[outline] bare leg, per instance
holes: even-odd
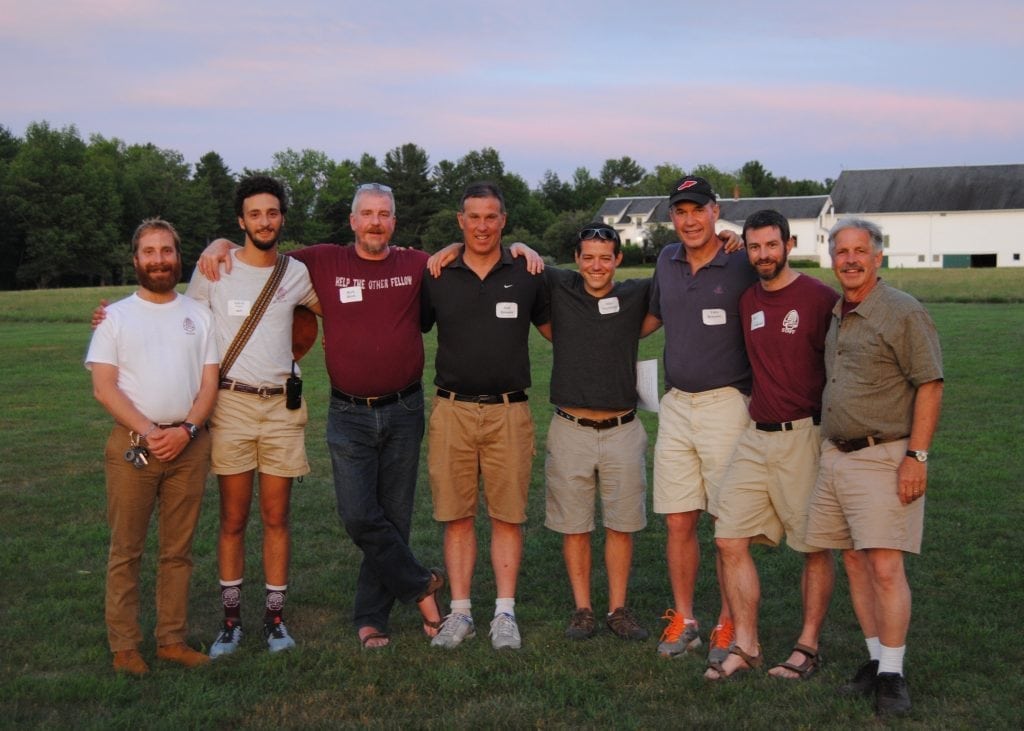
[[[878,624],[879,636],[882,645],[888,647],[900,647],[905,645],[911,616],[911,594],[904,570],[903,554],[900,550],[876,548],[866,550],[871,569],[875,598],[875,617]]]
[[[843,554],[844,566],[848,577],[852,606],[865,638],[879,636],[879,627],[875,615],[875,600],[873,582],[871,575],[871,568],[865,551],[845,550]]]
[[[805,554],[801,585],[803,604],[803,625],[797,642],[811,648],[818,649],[821,631],[834,587],[835,571],[832,551],[819,551]],[[790,679],[795,679],[800,676],[795,672],[778,666],[768,672],[773,676]],[[799,652],[792,652],[786,662],[799,666],[806,661],[806,656]]]
[[[609,613],[626,605],[628,580],[630,572],[633,548],[633,537],[631,533],[626,533],[605,528],[605,560],[609,589],[608,599]]]
[[[576,609],[591,608],[590,589],[592,563],[591,544],[591,533],[580,533],[563,535],[563,554],[573,596],[574,605]]]
[[[735,644],[754,657],[759,654],[759,642],[757,624],[760,595],[759,577],[749,549],[750,538],[718,538],[716,543],[720,573],[720,584],[722,592],[727,599],[727,605],[732,611],[732,618],[736,631]],[[711,679],[730,675],[746,663],[739,655],[730,654],[722,664],[722,673],[709,667],[704,676]]]
[[[689,619],[694,617],[693,599],[700,554],[696,530],[697,522],[701,511],[691,511],[683,513],[666,514],[666,524],[668,531],[666,555],[675,611]]]
[[[451,589],[451,599],[456,600],[470,599],[471,584],[477,553],[477,545],[474,521],[474,516],[446,522],[444,537],[444,551],[445,563]]]
[[[219,580],[234,581],[243,578],[245,553],[244,546],[245,533],[250,511],[253,487],[254,472],[250,471],[233,475],[218,475],[220,498],[220,516],[218,540],[218,560]]]
[[[522,525],[505,522],[491,517],[492,532],[491,547],[491,559],[496,581],[497,596],[506,598],[515,596],[517,580],[522,557],[523,543]]]
[[[261,473],[259,495],[261,516],[263,524],[263,560],[266,583],[280,587],[288,584],[290,555],[290,540],[289,519],[292,479],[288,477],[271,476]]]

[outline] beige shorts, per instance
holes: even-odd
[[[434,396],[428,429],[428,465],[435,521],[447,522],[476,515],[479,499],[479,481],[482,476],[488,516],[507,523],[520,524],[526,522],[526,508],[534,451],[534,427],[528,402],[501,404],[479,404],[439,398]]]
[[[905,455],[908,439],[902,439],[843,454],[828,441],[822,443],[819,473],[811,499],[806,539],[809,544],[824,548],[853,549],[887,548],[917,554],[921,549],[925,501],[923,497],[904,506],[899,500],[897,470]]]
[[[294,477],[304,475],[310,471],[304,446],[305,430],[308,416],[305,398],[298,410],[286,409],[286,395],[266,397],[220,389],[210,424],[213,443],[211,457],[211,469],[214,474],[223,475],[239,474],[256,469],[263,474],[282,477]]]
[[[659,426],[654,456],[653,508],[656,513],[663,514],[705,510],[715,514],[717,494],[736,445],[750,421],[747,406],[749,399],[735,388],[727,387],[693,394],[671,388],[660,401]]]
[[[820,451],[820,427],[809,417],[793,423],[793,430],[773,432],[759,431],[752,421],[739,441],[719,492],[717,502],[716,538],[752,538],[754,542],[777,546],[785,534],[788,545],[795,550],[806,553],[818,550],[806,544],[805,535],[810,498],[816,481]]]
[[[546,528],[565,534],[589,533],[595,529],[595,500],[599,488],[603,527],[625,533],[637,532],[646,526],[646,462],[647,434],[642,422],[638,418],[626,424],[608,429],[598,430],[569,421],[555,414],[552,418],[548,434],[545,466],[546,486]]]

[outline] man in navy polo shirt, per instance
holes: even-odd
[[[514,612],[516,583],[521,559],[527,498],[534,448],[534,428],[525,391],[531,384],[528,342],[530,324],[542,325],[549,320],[549,304],[544,278],[530,275],[522,259],[515,259],[500,241],[506,217],[502,192],[493,183],[473,183],[464,191],[458,221],[464,235],[464,251],[437,279],[426,277],[422,286],[424,332],[437,323],[436,392],[428,427],[428,460],[435,519],[445,524],[444,553],[451,591],[451,609],[432,645],[452,649],[476,634],[471,614],[470,592],[477,551],[475,525],[479,479],[483,479],[492,532],[491,558],[497,586],[496,610],[490,633],[494,649],[519,649],[521,640]]]
[[[665,657],[674,657],[695,649],[701,644],[692,602],[699,560],[697,524],[701,511],[715,512],[716,494],[732,452],[748,423],[747,402],[751,387],[751,372],[745,349],[739,313],[739,297],[757,278],[744,252],[727,253],[714,231],[719,212],[714,191],[706,179],[688,175],[675,183],[669,193],[670,217],[681,242],[668,245],[661,252],[655,270],[650,310],[665,326],[665,367],[667,392],[661,401],[654,469],[653,508],[667,517],[667,561],[674,605],[663,616],[668,622],[657,651]],[[710,660],[720,662],[728,655],[732,632],[727,603],[723,594],[718,626],[712,634]]]

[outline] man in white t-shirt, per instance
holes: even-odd
[[[208,663],[209,657],[186,646],[189,583],[192,571],[192,545],[210,458],[211,438],[204,426],[217,396],[218,356],[209,309],[174,291],[181,274],[180,241],[172,225],[160,219],[147,219],[137,229],[132,240],[134,265],[140,287],[134,294],[108,307],[106,320],[95,330],[84,364],[92,373],[94,395],[115,420],[105,451],[108,520],[111,532],[106,585],[105,616],[115,671],[142,676],[149,668],[137,649],[143,638],[138,620],[140,563],[154,507],[158,513],[159,559],[157,563],[156,634],[158,658],[191,667]]]
[[[293,478],[309,472],[304,445],[307,411],[304,399],[288,408],[285,385],[293,369],[291,336],[294,310],[298,304],[320,309],[305,265],[289,257],[288,266],[265,311],[234,363],[221,373],[219,398],[210,423],[213,437],[212,470],[218,476],[220,491],[220,524],[218,556],[224,623],[209,653],[214,658],[235,652],[242,637],[241,598],[244,564],[244,539],[253,497],[255,474],[259,473],[259,510],[263,523],[263,559],[265,583],[264,637],[271,653],[290,648],[295,645],[281,616],[287,589],[290,551],[289,506]],[[246,234],[244,247],[234,252],[232,269],[211,282],[197,268],[186,294],[210,306],[220,352],[225,354],[272,274],[278,256],[277,245],[287,210],[286,192],[278,181],[265,176],[253,176],[240,181],[234,200],[239,224]]]

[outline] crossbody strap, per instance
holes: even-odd
[[[221,378],[226,377],[229,371],[244,348],[269,305],[282,280],[289,262],[289,257],[278,254],[274,269],[249,313],[226,352],[221,362],[220,373]]]

